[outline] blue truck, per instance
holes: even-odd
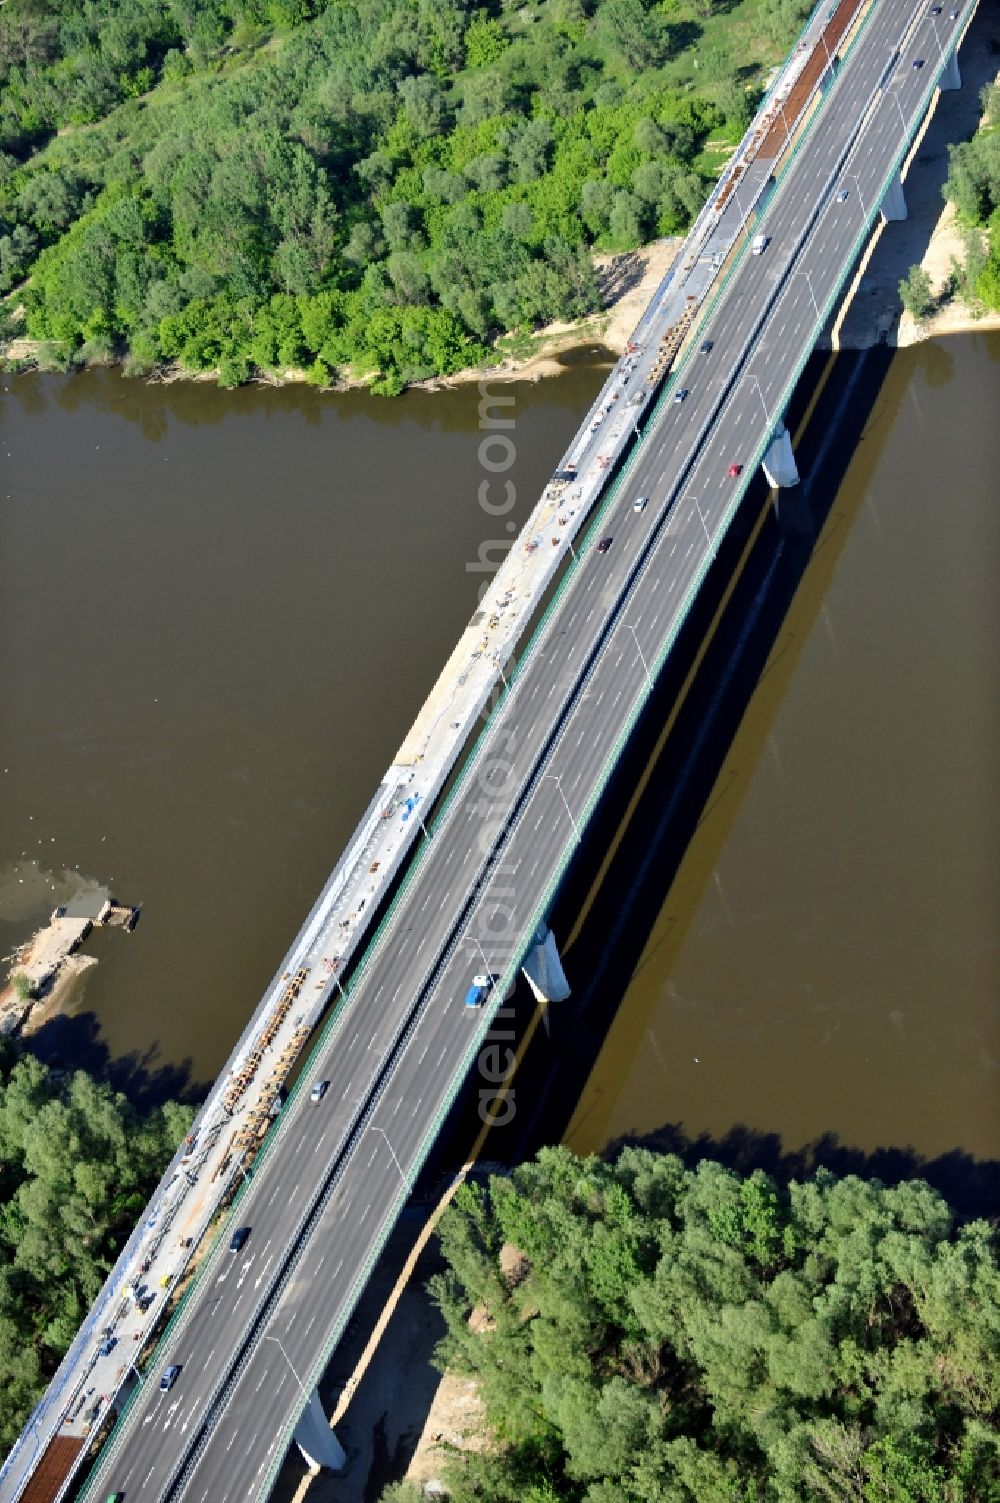
[[[465,996],[465,1007],[471,1009],[479,1008],[483,1005],[492,988],[494,979],[489,973],[482,973],[474,976],[473,980]]]

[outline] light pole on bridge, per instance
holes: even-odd
[[[638,637],[636,629],[631,623],[624,623],[633,636],[638,654],[646,677],[648,688],[652,689],[652,679],[649,668],[642,650]]]
[[[754,372],[747,372],[739,379],[740,383],[747,380],[753,381],[755,386],[764,411],[769,433],[773,430],[773,426],[771,415],[763,395],[759,380]]]
[[[272,1335],[265,1335],[263,1339],[275,1342],[278,1346],[285,1360],[307,1403],[310,1401],[310,1395],[306,1390],[280,1339],[276,1336]]]
[[[793,277],[799,276],[803,276],[807,281],[817,320],[821,317],[820,311],[811,280],[811,273],[805,269],[800,269],[792,273]]]
[[[390,1154],[403,1182],[404,1188],[408,1188],[406,1177],[401,1165],[389,1139],[385,1131],[378,1127],[371,1125],[368,1130],[383,1137]]]
[[[697,493],[691,491],[689,494],[695,505],[700,520],[710,549],[713,547],[713,541],[700,505]]]
[[[571,810],[561,783],[561,775],[553,773],[545,773],[542,778],[549,778],[555,781],[573,829],[578,845],[581,839],[580,831],[575,818]]]
[[[861,192],[859,180],[856,174],[844,174],[842,180],[846,182],[850,180],[854,182],[864,217],[867,218],[867,210],[864,198]]]

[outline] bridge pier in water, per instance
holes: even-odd
[[[961,80],[957,56],[957,50],[953,48],[948,56],[943,70],[939,79],[938,86],[941,91],[961,89]]]
[[[346,1463],[346,1454],[328,1421],[319,1397],[318,1390],[314,1389],[294,1433],[294,1440],[309,1467],[323,1468],[333,1471],[341,1471]]]
[[[881,215],[886,222],[906,220],[907,216],[907,208],[901,179],[898,172],[890,184],[880,207]]]
[[[762,460],[762,466],[770,486],[775,489],[792,487],[798,484],[800,479],[792,450],[790,437],[784,423],[781,421]]]
[[[532,946],[524,960],[522,970],[537,999],[541,1001],[562,1001],[569,997],[571,990],[564,972],[554,936],[543,920],[538,926],[532,939]]]

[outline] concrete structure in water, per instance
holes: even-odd
[[[39,999],[51,990],[69,958],[77,951],[95,927],[117,926],[130,933],[138,921],[140,908],[120,903],[105,891],[81,894],[54,910],[47,925],[18,949],[10,977],[23,976],[32,998]]]

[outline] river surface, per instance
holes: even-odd
[[[64,1054],[96,1066],[109,1057],[120,1082],[163,1089],[201,1086],[218,1068],[294,934],[473,607],[482,576],[466,568],[502,529],[481,512],[476,388],[385,401],[292,388],[221,392],[208,385],[149,386],[95,371],[77,377],[6,377],[0,455],[0,936],[4,954],[81,885],[103,884],[144,911],[134,936],[107,931],[87,944],[100,958],[75,995],[73,1026],[46,1030]],[[670,1124],[717,1139],[739,1123],[795,1146],[829,1132],[864,1150],[890,1145],[998,1156],[996,977],[1000,906],[1000,733],[996,685],[1000,335],[955,339],[897,354],[810,566],[719,779],[719,785],[637,965],[566,1140],[583,1151]],[[524,518],[603,375],[577,367],[558,380],[516,388],[517,520]]]
[[[478,600],[480,548],[506,539],[506,521],[484,515],[477,494],[484,479],[476,386],[388,401],[357,394],[330,397],[301,386],[226,392],[205,384],[148,385],[98,370],[73,377],[6,377],[0,459],[0,941],[5,954],[83,882],[107,884],[121,900],[145,905],[134,935],[102,930],[86,946],[101,962],[86,974],[71,1038],[56,1030],[61,1050],[98,1066],[106,1049],[132,1085],[203,1084],[217,1071],[293,938]],[[523,522],[603,377],[595,367],[518,390],[514,414],[518,497],[511,518]]]
[[[870,1155],[892,1147],[931,1160],[958,1149],[977,1158],[1000,1158],[1000,696],[998,690],[1000,515],[999,334],[949,339],[897,353],[871,409],[819,539],[693,837],[631,975],[615,978],[625,995],[565,1138],[581,1153],[628,1136],[727,1149],[726,1157],[758,1162],[840,1144]]]

